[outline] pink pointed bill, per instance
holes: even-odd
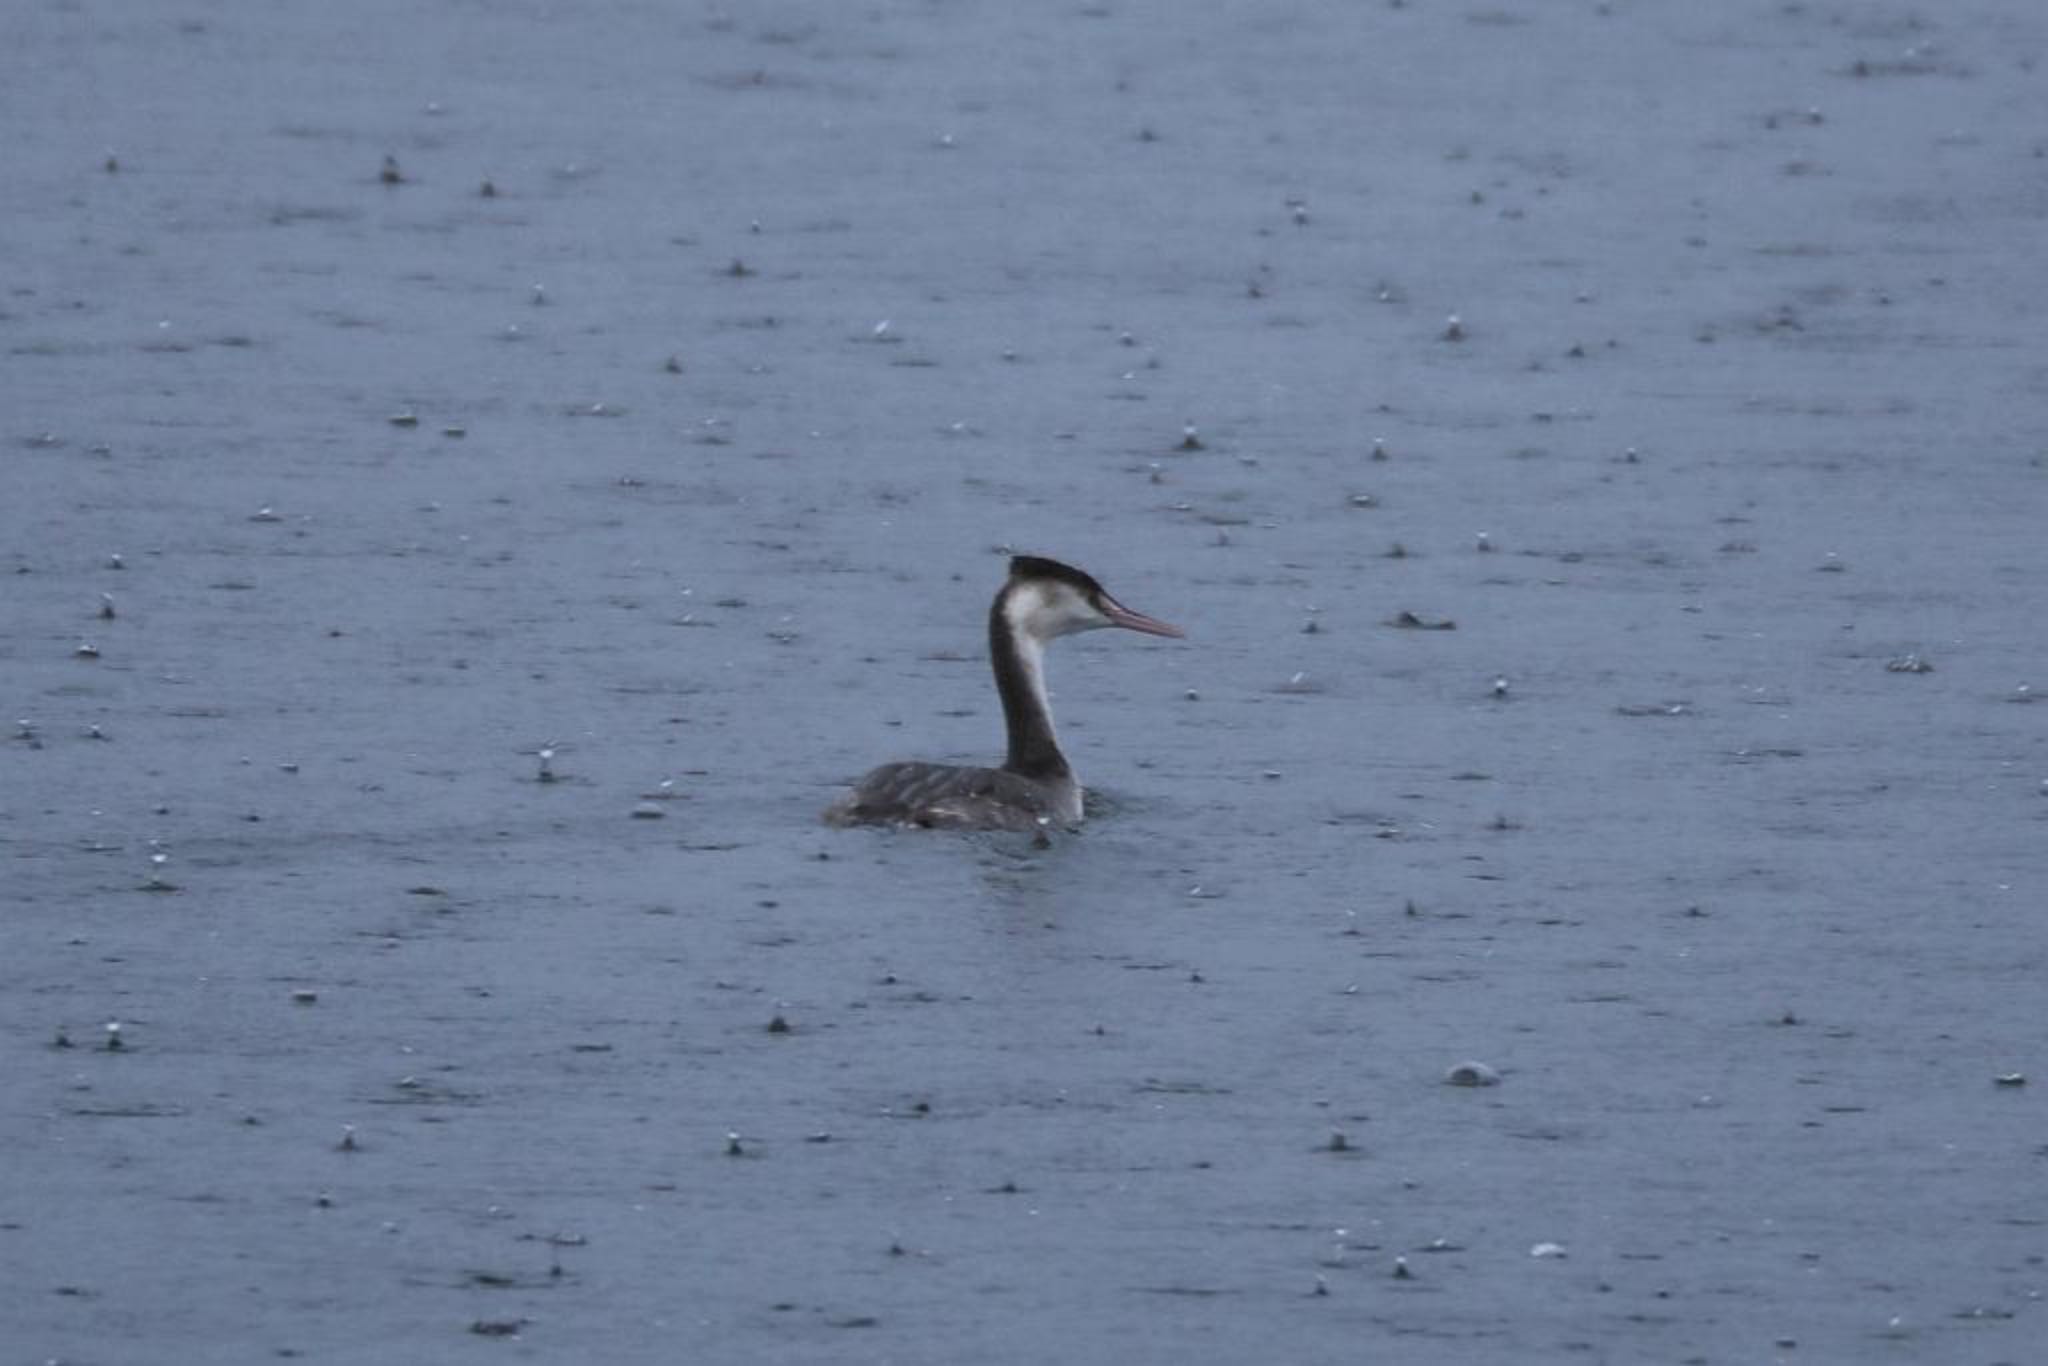
[[[1128,609],[1104,593],[1100,605],[1101,609],[1112,625],[1148,634],[1182,639],[1185,633],[1182,629],[1171,624]]]

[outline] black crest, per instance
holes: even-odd
[[[1011,558],[1009,574],[1012,581],[1031,579],[1063,581],[1092,599],[1102,595],[1104,591],[1100,583],[1087,573],[1057,560],[1038,556],[1018,555]]]

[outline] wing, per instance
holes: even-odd
[[[940,765],[920,762],[900,762],[882,766],[865,775],[849,794],[824,812],[827,823],[838,825],[873,824],[908,824],[934,828],[994,830],[1033,830],[1049,814],[1044,795],[1036,785],[1014,774],[996,769]]]

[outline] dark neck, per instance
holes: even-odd
[[[1033,779],[1070,776],[1071,771],[1057,744],[1051,717],[1041,695],[1042,682],[1037,676],[1032,654],[1020,640],[1004,612],[1005,595],[999,593],[991,609],[989,629],[991,661],[1003,707],[1008,737],[1008,753],[1004,769]]]

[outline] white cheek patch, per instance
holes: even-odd
[[[1042,591],[1034,584],[1010,593],[1004,605],[1004,613],[1013,631],[1021,638],[1039,635],[1039,619],[1046,607]]]
[[[1011,625],[1021,634],[1042,640],[1110,624],[1073,589],[1063,584],[1044,585],[1033,583],[1012,594],[1005,607]]]
[[[1053,606],[1055,634],[1065,634],[1105,627],[1111,624],[1106,617],[1075,590],[1063,587],[1059,591]]]

